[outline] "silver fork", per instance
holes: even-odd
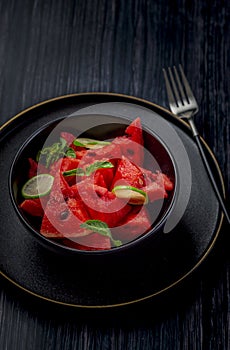
[[[166,70],[167,69],[163,69],[164,78],[165,80],[169,103],[170,108],[173,114],[174,114],[181,118],[186,118],[191,128],[192,134],[196,142],[211,182],[214,189],[219,202],[227,220],[230,225],[230,218],[226,206],[219,190],[205,154],[203,148],[200,136],[194,122],[193,117],[198,111],[198,105],[188,82],[184,73],[183,69],[181,65],[179,65],[179,73],[175,66],[172,68],[168,67],[168,74]]]

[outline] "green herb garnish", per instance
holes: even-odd
[[[71,176],[75,175],[82,176],[89,176],[95,171],[99,169],[106,168],[113,168],[114,166],[111,162],[107,161],[95,161],[95,162],[86,167],[85,169],[81,168],[76,168],[71,170],[65,171],[63,173],[64,176]]]
[[[76,154],[73,148],[70,147],[66,150],[65,155],[67,157],[72,158],[76,158]]]
[[[67,147],[67,142],[64,138],[60,137],[60,141],[58,142],[53,143],[51,146],[43,148],[43,149],[38,152],[36,157],[36,161],[39,162],[43,163],[48,168],[55,162],[59,159],[63,157],[67,157],[76,158],[75,150],[70,147]]]
[[[86,167],[85,172],[86,172],[86,176],[88,176],[95,171],[99,169],[106,168],[113,168],[114,166],[111,162],[107,161],[95,161],[95,162]]]
[[[88,229],[94,232],[98,233],[103,236],[108,237],[109,237],[112,243],[115,247],[121,246],[122,244],[123,243],[119,240],[114,240],[112,236],[111,231],[107,224],[104,222],[100,220],[88,220],[86,221],[80,225],[80,227]]]
[[[95,139],[85,138],[78,138],[73,141],[73,144],[76,146],[92,149],[94,149],[101,148],[111,143],[112,142],[107,141],[93,140]]]

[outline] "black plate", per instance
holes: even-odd
[[[86,93],[66,96],[43,102],[22,112],[0,128],[0,160],[1,164],[0,173],[1,178],[0,189],[0,195],[4,202],[0,209],[1,230],[0,239],[0,271],[2,275],[22,289],[39,297],[54,302],[77,307],[108,307],[122,305],[135,302],[152,297],[169,289],[187,277],[206,257],[216,240],[223,220],[219,206],[210,184],[196,146],[192,138],[187,124],[176,118],[166,110],[147,101],[123,95],[99,93]],[[18,149],[27,138],[42,125],[57,118],[74,114],[100,113],[123,116],[129,118],[140,116],[148,127],[156,129],[172,150],[180,175],[180,189],[176,207],[165,227],[165,233],[159,241],[152,244],[145,252],[141,251],[134,261],[127,261],[124,256],[124,270],[117,269],[116,265],[110,266],[100,263],[92,265],[90,261],[65,257],[60,257],[46,249],[33,239],[31,235],[19,219],[15,211],[9,195],[8,176],[13,159]],[[204,144],[212,170],[220,186],[225,191],[220,170],[214,157],[208,146]]]

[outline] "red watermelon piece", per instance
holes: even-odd
[[[138,166],[142,166],[144,157],[144,148],[138,143],[124,136],[120,136],[122,137],[117,137],[113,140],[113,144],[114,144],[120,148],[121,150],[122,155],[129,159],[130,161]]]
[[[79,165],[81,167],[87,166],[98,160],[108,160],[113,161],[111,160],[121,158],[121,154],[122,155],[120,147],[112,143],[110,144],[105,146],[101,148],[95,149],[87,150],[84,155],[81,159],[81,161]]]
[[[42,199],[40,200],[39,198],[31,199],[26,199],[20,204],[19,208],[28,214],[37,217],[42,217],[44,213],[44,209],[46,205],[48,198],[46,200],[45,197]],[[40,201],[42,200],[42,202]]]
[[[89,231],[85,232],[87,231],[79,226],[85,221],[89,219],[88,215],[83,204],[79,201],[75,201],[74,203],[59,202],[51,199],[47,204],[44,217],[43,218],[40,233],[49,238],[71,238],[75,237],[82,236],[89,234]],[[70,200],[73,201],[73,199]]]
[[[138,117],[126,128],[125,133],[129,138],[130,139],[135,142],[143,146],[144,144],[142,128],[141,121],[140,117]]]
[[[138,117],[126,128],[124,136],[120,136],[115,138],[112,143],[116,145],[121,149],[122,155],[129,159],[131,162],[139,166],[143,165],[144,155],[144,148],[143,146],[144,144],[142,128],[140,118]]]
[[[115,197],[113,193],[109,192],[107,188],[93,183],[92,179],[86,178],[83,180],[83,184],[80,184],[80,187],[79,184],[79,183],[74,185],[70,187],[70,191],[69,196],[71,198],[81,198],[81,194],[83,196],[85,195],[84,191],[82,194],[82,190],[80,190],[80,194],[78,193],[79,189],[82,186],[87,188],[87,186],[89,186],[91,190],[93,188],[90,186],[93,186],[94,194],[100,198],[104,198],[105,196],[111,199],[114,199]]]
[[[79,196],[83,200],[89,214],[92,219],[99,220],[106,222],[109,227],[113,227],[117,226],[122,219],[128,214],[131,209],[130,205],[126,204],[124,200],[118,198],[111,192],[104,188],[100,190],[100,186],[96,186],[88,181],[81,181],[81,182],[77,184],[77,188]]]
[[[65,198],[68,197],[71,192],[69,187],[62,175],[63,174],[57,173],[55,178],[48,202],[46,207],[44,216],[43,218],[40,232],[45,236],[51,238],[74,237],[80,236],[85,234],[85,230],[80,227],[81,223],[89,219],[87,211],[83,203],[80,199],[69,199],[66,204]]]
[[[31,178],[37,175],[38,165],[38,163],[34,160],[31,158],[28,159],[29,163],[29,168],[28,177]]]
[[[82,150],[82,148],[75,146],[76,152],[75,152],[77,160],[78,159],[82,159],[85,155],[87,152],[87,150],[83,148]],[[80,150],[78,149],[80,148]]]
[[[28,178],[31,178],[35,176],[40,173],[40,174],[43,173],[47,173],[48,171],[46,167],[40,163],[37,163],[34,159],[30,158],[28,158],[29,165]]]
[[[74,245],[73,247],[77,249],[90,251],[95,250],[107,250],[111,248],[111,243],[110,238],[103,236],[97,233],[92,233],[88,235],[83,237],[79,237],[75,239],[74,240]]]
[[[75,139],[76,138],[72,133],[68,132],[61,132],[61,135],[60,136],[66,141],[68,146],[70,146]]]
[[[102,175],[101,173],[97,171],[96,173],[95,171],[94,178],[94,184],[104,188],[107,188],[107,185],[104,179],[103,173]]]
[[[167,175],[158,171],[154,173],[149,170],[145,169],[141,169],[144,174],[146,185],[141,189],[144,191],[148,194],[148,199],[152,202],[159,199],[167,198],[168,196],[167,190],[168,191],[172,191],[174,187],[174,184]]]
[[[123,156],[118,162],[118,163],[115,175],[112,184],[111,188],[112,188],[117,185],[129,185],[138,188],[144,187],[145,183],[144,175],[141,169],[133,163],[127,158]]]
[[[80,162],[79,159],[74,158],[70,158],[68,157],[66,158],[61,158],[57,161],[52,164],[50,170],[50,174],[54,176],[58,172],[62,172],[74,169],[78,167]]]
[[[114,239],[118,239],[122,241],[123,243],[127,243],[135,239],[145,233],[149,230],[151,226],[151,222],[149,218],[148,213],[145,207],[138,208],[134,207],[125,218],[123,224],[118,227],[114,230],[114,228],[112,232],[113,236]]]
[[[161,185],[156,182],[152,182],[152,183],[142,188],[142,190],[146,192],[148,196],[149,201],[152,202],[159,199],[167,198],[168,196],[167,191],[166,193],[165,187]]]
[[[159,172],[157,175],[156,182],[160,184],[163,182],[164,187],[166,191],[172,191],[174,187],[174,184],[166,174],[162,173]]]
[[[160,186],[164,186],[166,191],[172,191],[174,187],[174,182],[164,173],[158,170],[157,171],[153,173],[153,172],[147,169],[141,168],[141,170],[143,173],[146,180],[146,185],[152,183],[153,181],[158,183]]]
[[[62,171],[62,172],[70,170],[75,169],[78,167],[80,161],[78,160],[80,159],[72,158],[67,157],[69,158],[63,158],[61,163],[61,167],[60,171]]]
[[[100,179],[103,178],[103,180],[101,184],[96,182],[95,183],[99,185],[103,186],[109,189],[111,188],[111,186],[114,176],[116,169],[117,160],[113,159],[109,159],[108,161],[112,163],[114,166],[113,168],[109,168],[103,169],[104,168],[98,169],[95,173],[95,178],[100,177]]]
[[[60,171],[62,172],[67,171],[78,168],[80,160],[75,158],[63,158],[61,163],[61,167]],[[65,179],[67,183],[71,185],[75,183],[76,181],[76,175],[72,175],[74,176],[65,176]]]

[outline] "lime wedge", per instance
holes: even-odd
[[[21,192],[23,197],[27,199],[32,198],[37,198],[42,197],[48,194],[49,194],[53,184],[54,178],[52,175],[48,174],[40,174],[38,175],[33,177],[28,180],[24,185]]]
[[[147,193],[142,190],[135,187],[130,186],[126,185],[118,185],[120,186],[115,186],[112,190],[113,193],[119,198],[124,199],[128,199],[128,203],[130,204],[137,205],[147,204],[148,202],[148,197]]]
[[[107,141],[103,141],[87,138],[78,138],[73,141],[73,144],[76,146],[84,147],[90,149],[96,149],[101,148],[111,143],[112,142]]]

